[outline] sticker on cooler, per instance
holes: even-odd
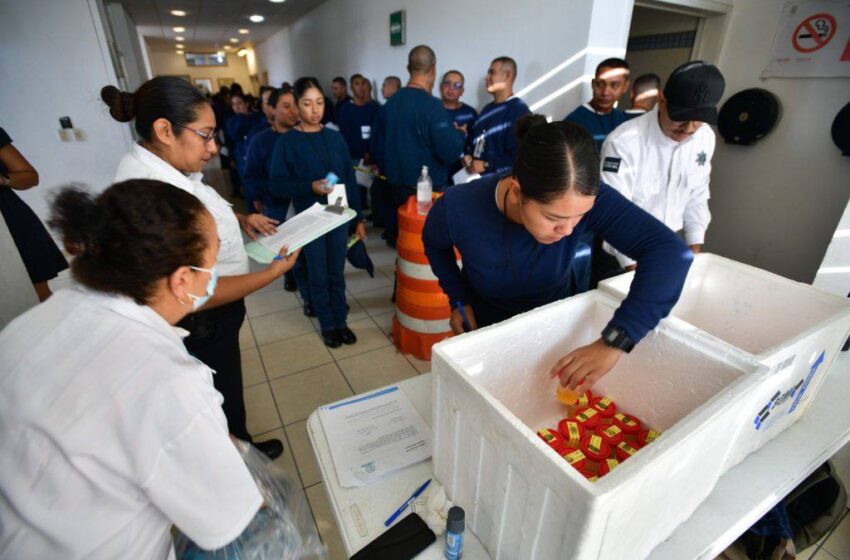
[[[782,415],[782,408],[787,407],[786,415],[793,413],[802,399],[811,382],[823,363],[825,358],[825,351],[822,351],[811,365],[810,370],[805,378],[799,380],[789,387],[784,391],[777,391],[757,414],[754,420],[754,429],[758,431],[764,428],[765,430],[769,429],[776,419]],[[788,363],[787,359],[783,364]]]

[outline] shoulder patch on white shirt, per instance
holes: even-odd
[[[618,173],[621,161],[621,158],[615,157],[605,157],[603,164],[603,172],[609,172]]]

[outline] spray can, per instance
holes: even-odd
[[[461,507],[453,506],[448,511],[445,546],[445,558],[448,560],[461,560],[463,552],[463,535],[465,528],[465,512]]]

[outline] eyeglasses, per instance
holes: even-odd
[[[459,81],[457,81],[453,82],[447,80],[442,82],[442,85],[457,90],[461,89],[464,87],[464,83]]]
[[[183,125],[175,124],[175,126],[191,131],[195,133],[199,136],[207,143],[215,140],[215,132],[205,133],[199,130]]]

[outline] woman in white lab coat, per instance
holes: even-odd
[[[135,93],[122,92],[113,86],[103,87],[101,96],[115,119],[121,122],[134,121],[136,133],[142,138],[119,163],[115,181],[142,178],[161,180],[189,193],[201,200],[215,220],[221,244],[215,261],[221,276],[215,296],[204,306],[203,310],[188,317],[181,326],[191,331],[185,342],[188,351],[215,371],[215,386],[224,398],[223,407],[231,433],[240,439],[252,442],[246,427],[239,335],[245,316],[244,297],[279,278],[294,265],[297,253],[273,262],[266,270],[249,274],[248,259],[243,244],[240,228],[251,237],[273,233],[278,222],[260,214],[240,215],[213,189],[202,182],[202,169],[216,153],[215,135],[216,119],[210,103],[198,89],[180,78],[158,77],[143,83]],[[283,452],[283,445],[278,439],[253,444],[273,460]]]
[[[173,556],[170,529],[172,522],[203,548],[219,548],[239,536],[264,501],[232,441],[220,406],[222,399],[211,383],[211,370],[188,354],[174,325],[205,302],[215,290],[218,237],[212,216],[197,198],[160,181],[135,180],[113,185],[96,198],[73,188],[63,190],[53,204],[51,225],[80,250],[70,268],[76,283],[11,322],[0,334],[0,504],[0,558],[164,558]]]

